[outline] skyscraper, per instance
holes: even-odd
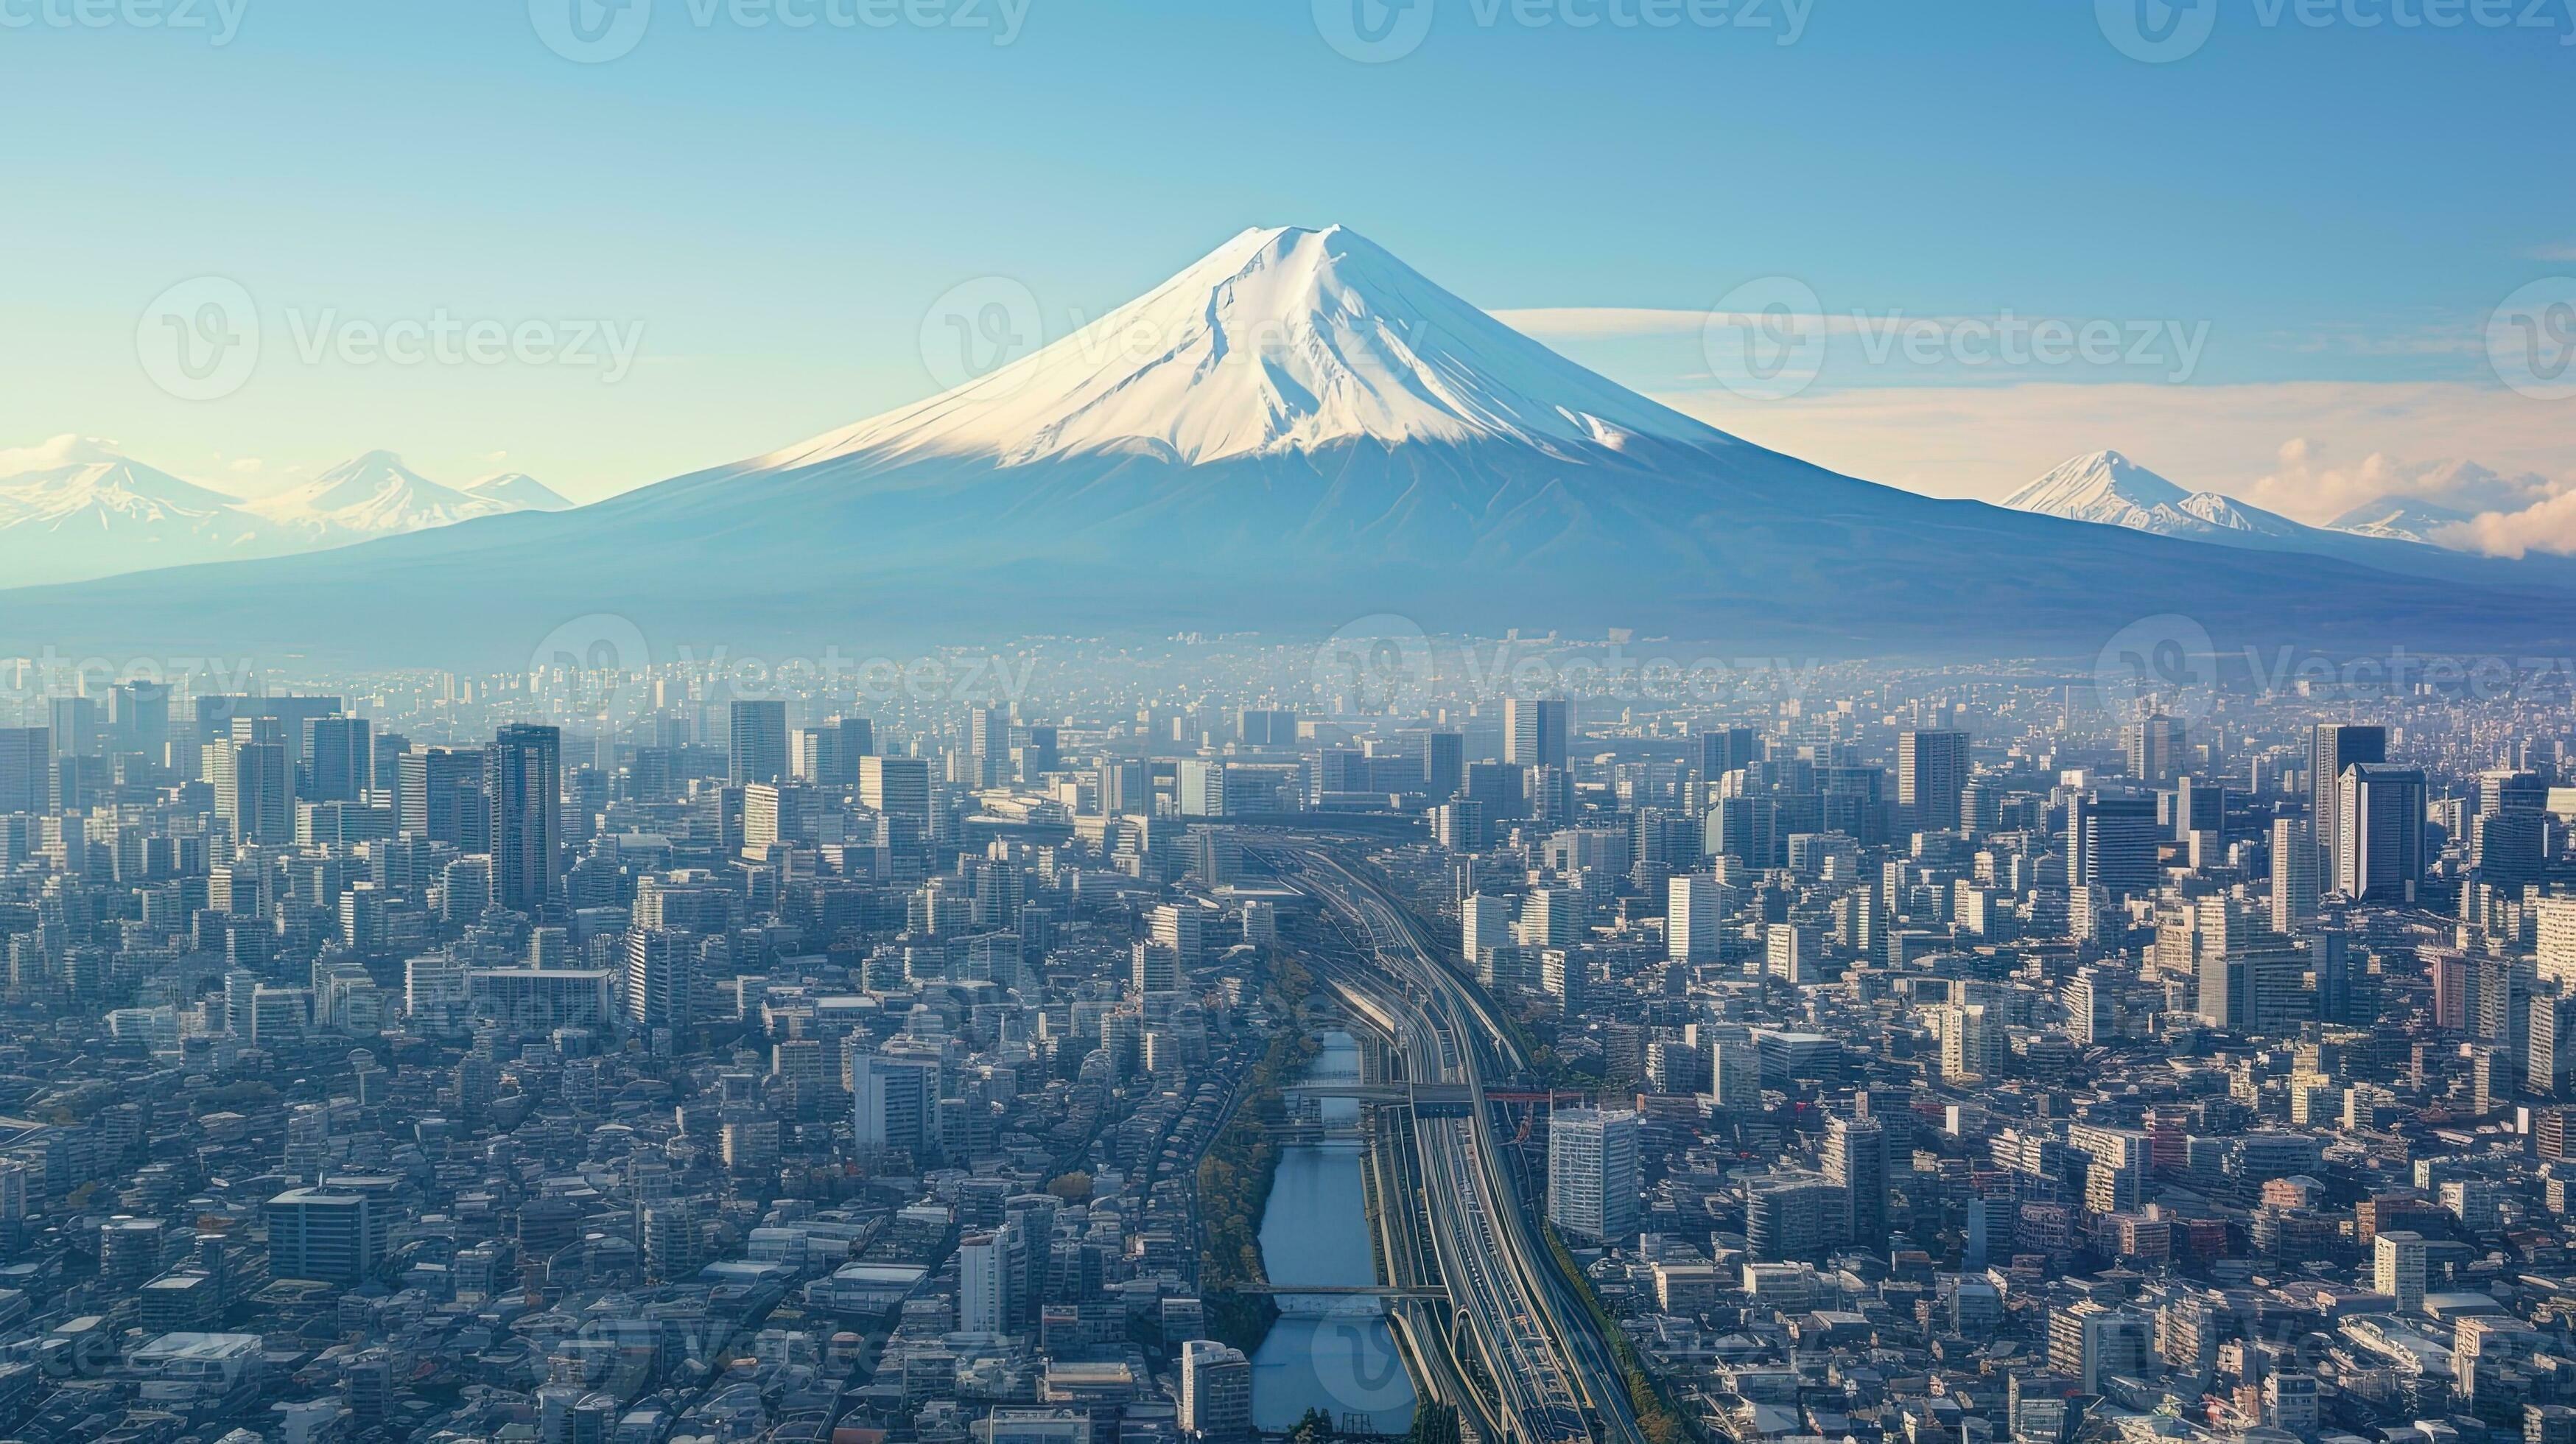
[[[2305,819],[2283,818],[2274,820],[2271,832],[2271,887],[2270,904],[2273,929],[2283,933],[2298,933],[2302,924],[2316,918],[2319,893],[2318,852],[2312,823]]]
[[[2347,768],[2338,787],[2335,817],[2338,833],[2333,855],[2336,862],[2336,890],[2356,901],[2413,903],[2425,870],[2426,780],[2421,770],[2359,762]]]
[[[2383,763],[2386,759],[2387,729],[2379,725],[2317,724],[2313,731],[2310,764],[2311,819],[2321,857],[2320,876],[2328,886],[2335,886],[2343,875],[2337,850],[2341,831],[2338,818],[2339,791],[2343,774],[2354,765]]]
[[[305,764],[298,795],[310,801],[363,801],[372,785],[373,767],[372,725],[367,719],[342,715],[309,719],[305,724]]]
[[[754,782],[775,784],[787,778],[789,764],[785,702],[776,700],[737,701],[730,705],[729,780],[737,785]]]
[[[1907,811],[1912,829],[1919,831],[1953,830],[1961,826],[1961,798],[1968,776],[1969,737],[1964,731],[1910,730],[1900,734],[1898,752],[1899,805]]]
[[[1679,962],[1710,962],[1718,956],[1721,941],[1720,920],[1724,890],[1712,875],[1691,874],[1669,878],[1666,926],[1668,957]]]
[[[489,821],[487,832],[493,862],[495,903],[506,909],[545,921],[560,910],[562,881],[560,730],[553,726],[514,724],[502,727],[485,753],[484,785]]]
[[[1508,699],[1504,703],[1504,723],[1505,763],[1525,767],[1565,768],[1567,763],[1571,730],[1571,703],[1563,699]]]
[[[1849,1191],[1852,1222],[1849,1236],[1857,1242],[1872,1243],[1884,1237],[1888,1228],[1889,1142],[1884,1124],[1875,1118],[1832,1116],[1827,1121],[1822,1163],[1827,1179]]]
[[[1749,727],[1727,727],[1698,734],[1700,752],[1699,769],[1703,780],[1714,782],[1729,773],[1750,766],[1758,757],[1757,734]]]
[[[866,756],[860,760],[860,789],[862,804],[889,817],[907,818],[918,824],[927,824],[930,808],[928,760],[919,758]]]
[[[427,841],[449,843],[464,851],[483,851],[486,835],[483,781],[486,760],[482,753],[455,748],[402,753],[396,760],[397,775],[398,825],[401,831]]]
[[[2071,886],[2095,888],[2101,895],[2116,897],[2138,896],[2153,891],[2157,883],[2160,835],[2154,798],[2113,796],[2087,792],[2074,798],[2069,808],[2067,850]]]
[[[44,728],[0,728],[0,815],[43,812],[50,789],[47,777],[50,746],[49,731]]]
[[[1614,1243],[1636,1232],[1639,1206],[1639,1116],[1632,1111],[1574,1108],[1555,1111],[1549,1121],[1548,1217],[1558,1228],[1594,1242]]]
[[[2180,720],[2159,713],[2126,725],[2122,731],[2128,773],[2143,785],[2159,787],[2170,786],[2184,770],[2185,726]]]

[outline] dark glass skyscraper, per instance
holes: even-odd
[[[488,807],[494,901],[508,910],[545,920],[561,910],[561,818],[560,729],[550,726],[515,724],[503,727],[485,751],[485,790]]]

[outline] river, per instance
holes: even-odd
[[[1347,1415],[1360,1415],[1375,1433],[1401,1433],[1410,1425],[1416,1399],[1380,1299],[1362,1296],[1278,1295],[1280,1315],[1252,1359],[1254,1424],[1265,1430],[1287,1430],[1311,1407],[1323,1409],[1338,1423]],[[1258,1234],[1265,1271],[1274,1285],[1367,1286],[1378,1283],[1363,1184],[1363,1146],[1355,1136],[1289,1146],[1283,1150]],[[1360,1049],[1350,1034],[1332,1032],[1304,1076],[1308,1082],[1360,1082]],[[1326,1124],[1351,1124],[1357,1116],[1357,1101],[1327,1098],[1322,1104]]]

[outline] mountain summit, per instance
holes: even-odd
[[[2113,453],[2074,462],[2024,498],[2097,517],[2136,511],[2192,518],[2191,540],[1919,495],[1849,478],[1738,439],[1625,389],[1521,336],[1347,228],[1246,231],[1104,318],[962,386],[798,444],[561,512],[524,511],[308,555],[16,593],[0,611],[0,652],[21,635],[157,646],[271,645],[383,661],[521,663],[560,627],[610,612],[657,646],[872,649],[1002,641],[1038,632],[1109,637],[1191,630],[1316,635],[1385,612],[1437,634],[1630,630],[1733,650],[1692,655],[2092,655],[2136,620],[2186,610],[2222,645],[2290,637],[2308,645],[2496,645],[2499,618],[2528,632],[2561,625],[2555,573],[2399,543],[2338,536],[2331,556],[2268,539],[2269,513],[2183,492]]]
[[[798,467],[865,455],[877,459],[974,458],[1014,467],[1068,456],[1135,453],[1189,466],[1355,443],[1511,443],[1570,458],[1648,433],[1690,442],[1723,441],[1721,434],[1569,362],[1439,287],[1356,231],[1336,227],[1248,229],[1140,298],[1041,349],[936,397],[760,458],[767,468]]]

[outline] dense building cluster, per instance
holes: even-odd
[[[1390,1130],[1431,1096],[1401,1073],[1409,1026],[1353,1015],[1305,966],[1360,967],[1390,940],[1328,908],[1276,851],[1290,837],[1366,873],[1443,944],[1440,965],[1507,1023],[1518,1071],[1439,1101],[1492,1117],[1503,1176],[1573,1300],[1637,1374],[1638,1416],[1706,1440],[2165,1437],[2576,1444],[2567,1136],[2576,1072],[2576,766],[2565,699],[2207,690],[2111,710],[2046,671],[1824,668],[1796,695],[1681,701],[1574,687],[1358,703],[1279,680],[1280,659],[1244,651],[1202,674],[1103,659],[1016,703],[802,685],[749,696],[714,673],[332,676],[236,692],[132,681],[29,692],[0,743],[0,1435],[31,1440],[506,1440],[560,1444],[766,1439],[1122,1444],[1302,1431],[1475,1430],[1479,1413],[1396,1407],[1282,1362],[1254,1237],[1281,1153]],[[1334,1128],[1300,1068],[1326,1030],[1365,1041]],[[1382,1180],[1358,1238],[1400,1236]]]

